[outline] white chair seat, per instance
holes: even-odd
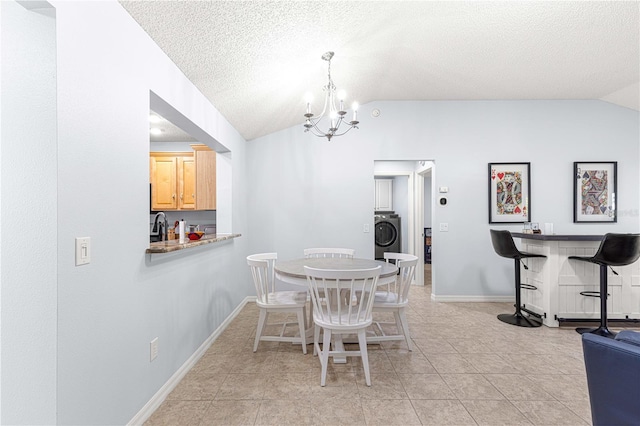
[[[379,291],[375,293],[374,304],[374,309],[383,305],[389,305],[393,307],[403,307],[408,306],[408,300],[398,301],[398,296],[396,293],[384,291]]]
[[[280,306],[285,307],[298,306],[302,306],[306,305],[307,297],[307,292],[291,291],[275,291],[267,294],[267,303],[257,300],[256,303],[259,306],[263,306],[273,308]]]
[[[376,305],[388,303],[391,304],[397,304],[397,300],[398,298],[396,294],[391,292],[383,291],[378,291],[375,293],[374,304]]]
[[[336,314],[330,315],[330,320],[325,316],[324,320],[314,314],[314,323],[321,327],[329,327],[335,330],[339,330],[345,332],[355,330],[361,328],[370,326],[373,322],[372,316],[365,320],[359,320],[358,316],[355,312],[350,315],[344,312],[341,316]]]

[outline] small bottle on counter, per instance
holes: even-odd
[[[181,219],[179,223],[179,243],[181,244],[185,243],[185,223],[183,219]]]

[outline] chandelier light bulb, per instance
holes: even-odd
[[[330,130],[335,131],[334,129],[336,129],[336,120],[338,116],[337,112],[334,110],[332,111],[331,111],[329,115],[331,120],[331,126]]]
[[[357,102],[352,103],[353,115],[352,123],[358,124],[357,117],[357,111],[359,106]]]
[[[306,112],[305,116],[308,116],[306,115],[311,114],[311,103],[313,100],[313,95],[311,92],[307,92],[304,97],[306,104]]]
[[[346,92],[343,90],[341,90],[337,92],[337,93],[339,101],[339,111],[344,111],[344,100],[346,97]]]

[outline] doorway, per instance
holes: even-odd
[[[434,172],[435,162],[426,160],[418,161],[400,160],[402,161],[374,161],[374,179],[394,179],[394,184],[392,188],[393,196],[392,210],[397,214],[398,210],[403,212],[403,222],[401,239],[403,252],[415,255],[420,259],[419,265],[424,265],[416,269],[414,285],[433,285],[433,270],[435,266],[429,256],[425,256],[431,248],[431,244],[427,249],[425,244],[427,240],[426,230],[432,228],[433,208],[434,204],[433,199]]]

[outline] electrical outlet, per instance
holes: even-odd
[[[155,337],[150,343],[150,362],[157,358],[158,354],[158,337]]]
[[[370,231],[369,224],[364,224],[363,227],[363,233],[369,233]]]

